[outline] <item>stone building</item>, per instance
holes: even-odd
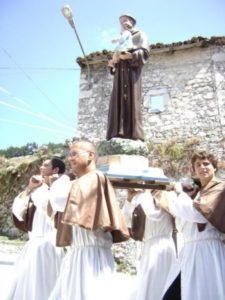
[[[219,157],[224,155],[225,130],[225,37],[213,37],[209,39],[198,37],[187,41],[165,45],[161,44],[151,45],[151,54],[148,63],[144,66],[142,76],[142,104],[143,124],[146,140],[158,143],[176,137],[177,141],[181,143],[190,138],[196,137],[200,139],[201,146],[211,150],[215,150]],[[107,68],[107,62],[113,53],[104,50],[103,51],[90,54],[87,58],[90,71],[90,84],[88,84],[86,61],[82,58],[78,58],[77,62],[81,67],[80,90],[78,117],[78,130],[82,135],[97,141],[105,139],[108,109],[113,80]]]

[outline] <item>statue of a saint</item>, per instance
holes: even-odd
[[[150,51],[147,36],[141,31],[134,28],[136,21],[134,17],[124,14],[119,19],[121,26],[122,32],[128,30],[131,34],[131,43],[129,42],[128,48],[118,52],[109,63],[110,72],[114,75],[113,88],[110,101],[108,117],[107,134],[106,139],[108,140],[114,137],[118,137],[126,139],[139,140],[144,141],[144,135],[141,118],[141,73],[143,65],[148,61]]]

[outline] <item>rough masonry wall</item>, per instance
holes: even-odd
[[[161,142],[176,137],[179,143],[189,138],[196,137],[201,139],[202,147],[213,150],[221,157],[224,150],[225,122],[225,47],[212,45],[206,48],[200,47],[188,47],[185,49],[173,51],[165,50],[152,51],[148,64],[144,66],[142,77],[142,101],[143,123],[146,139],[146,141]],[[81,74],[80,93],[78,120],[78,130],[82,135],[97,141],[105,139],[106,131],[108,109],[113,80],[113,76],[109,74],[106,64],[102,61],[91,66],[92,87],[88,90],[86,74],[84,69]],[[151,106],[150,99],[152,95],[163,95],[165,100],[164,107],[161,112],[151,112]]]

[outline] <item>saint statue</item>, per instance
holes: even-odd
[[[107,131],[106,139],[109,140],[112,138],[117,137],[127,139],[144,141],[144,134],[142,126],[141,115],[141,76],[142,68],[147,62],[149,57],[150,51],[148,39],[144,32],[134,28],[136,21],[134,17],[126,14],[120,16],[119,20],[121,25],[121,42],[124,44],[116,49],[116,54],[114,53],[112,60],[110,60],[108,65],[110,69],[111,74],[114,75],[113,86],[109,107]]]

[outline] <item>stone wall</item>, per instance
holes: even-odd
[[[143,124],[146,140],[158,143],[176,137],[178,142],[183,142],[189,138],[196,137],[200,139],[202,148],[206,148],[216,152],[219,157],[223,157],[224,147],[225,124],[225,53],[224,38],[218,38],[216,43],[215,39],[211,39],[212,43],[204,43],[198,40],[194,43],[184,43],[175,47],[170,45],[157,49],[152,49],[148,64],[144,66],[142,78],[142,102]],[[110,53],[104,52],[100,54],[93,54],[89,61],[91,73],[91,88],[88,87],[87,78],[87,71],[81,58],[78,61],[81,66],[80,92],[78,121],[78,131],[84,136],[97,141],[105,139],[106,133],[107,119],[108,109],[113,80],[113,76],[109,74],[107,67],[107,61]],[[157,100],[161,105],[157,108]]]

